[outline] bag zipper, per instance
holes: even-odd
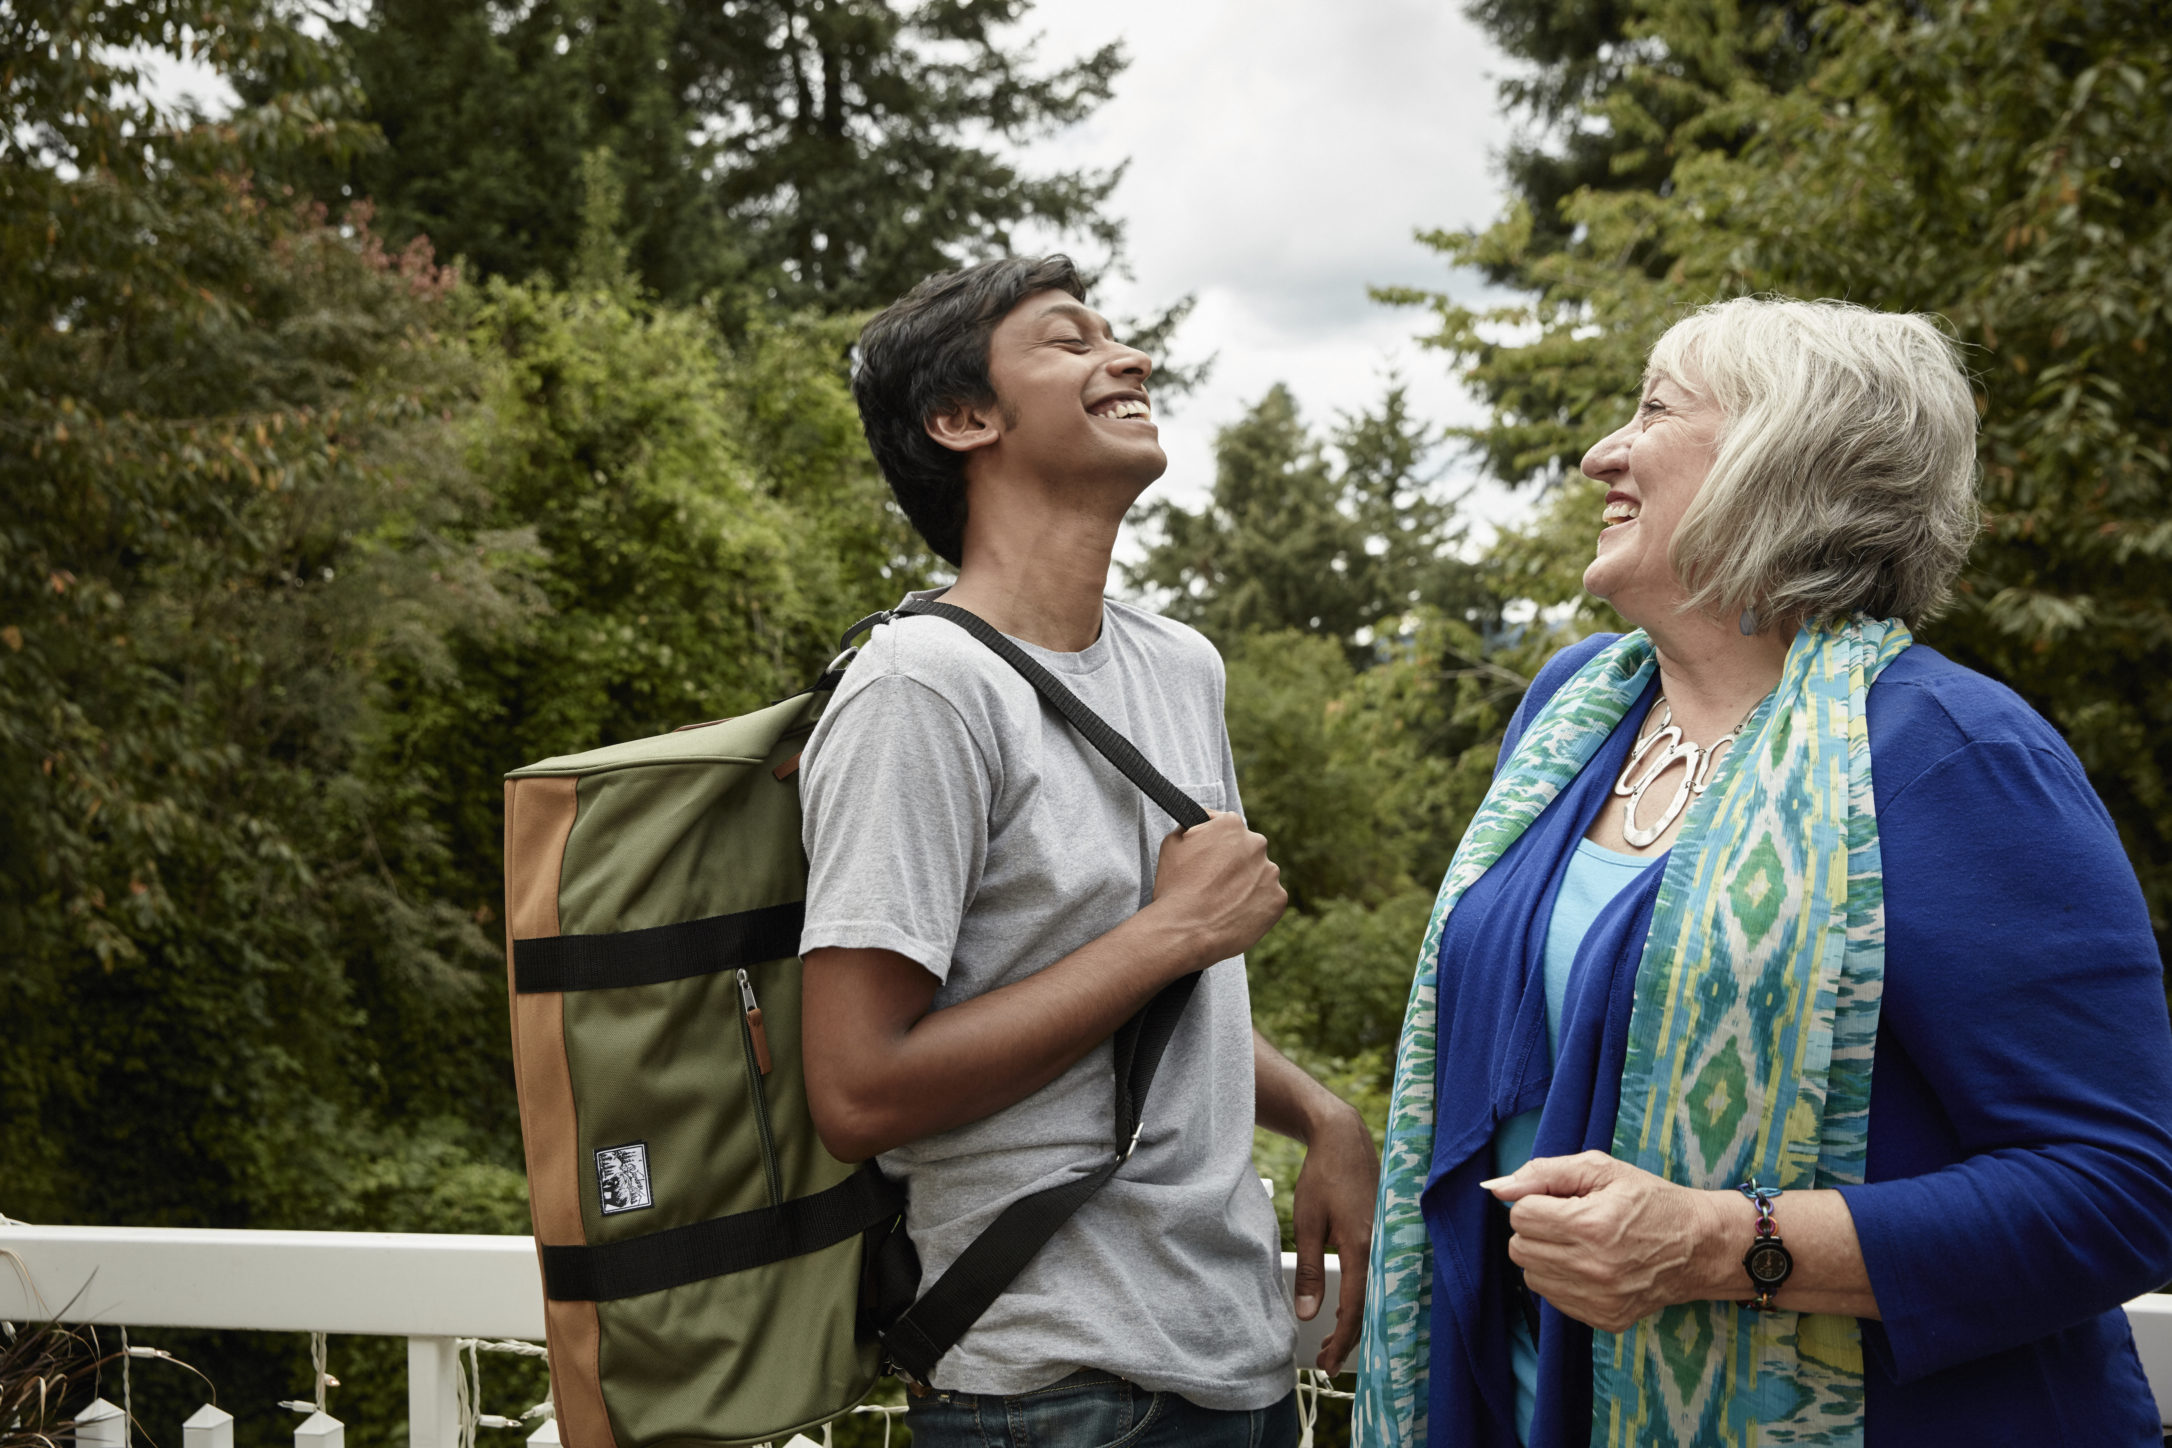
[[[784,1198],[763,1079],[771,1071],[773,1063],[761,1012],[747,970],[739,968],[737,977],[743,1008],[741,1023],[753,1109],[770,1199],[771,1207],[781,1206]]]

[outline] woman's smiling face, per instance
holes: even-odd
[[[1608,486],[1595,557],[1582,576],[1587,592],[1610,603],[1625,619],[1642,626],[1658,621],[1688,593],[1668,561],[1669,548],[1679,523],[1702,486],[1716,458],[1721,416],[1710,396],[1673,377],[1657,373],[1648,379],[1633,420],[1594,445],[1582,459],[1581,471]]]

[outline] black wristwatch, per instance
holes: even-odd
[[[1757,1208],[1758,1218],[1755,1238],[1742,1260],[1750,1281],[1753,1297],[1739,1305],[1765,1311],[1772,1306],[1773,1297],[1792,1273],[1794,1264],[1791,1253],[1776,1229],[1770,1201],[1782,1194],[1781,1189],[1760,1187],[1752,1177],[1737,1188]]]

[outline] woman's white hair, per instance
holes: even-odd
[[[1730,619],[1753,609],[1760,628],[1841,619],[1861,612],[1917,625],[1941,610],[1981,523],[1975,494],[1977,413],[1958,345],[1924,315],[1881,312],[1843,302],[1744,297],[1705,306],[1672,327],[1653,348],[1647,369],[1714,401],[1722,415],[1716,460],[1672,540],[1669,562],[1690,591],[1685,607]]]

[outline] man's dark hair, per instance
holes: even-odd
[[[1085,287],[1069,257],[1008,257],[929,277],[872,319],[860,335],[853,390],[870,448],[899,504],[929,547],[953,566],[961,566],[967,506],[963,455],[941,445],[926,433],[927,418],[956,406],[987,406],[996,402],[989,371],[989,341],[998,323],[1024,298],[1039,291],[1059,290],[1083,301]]]

